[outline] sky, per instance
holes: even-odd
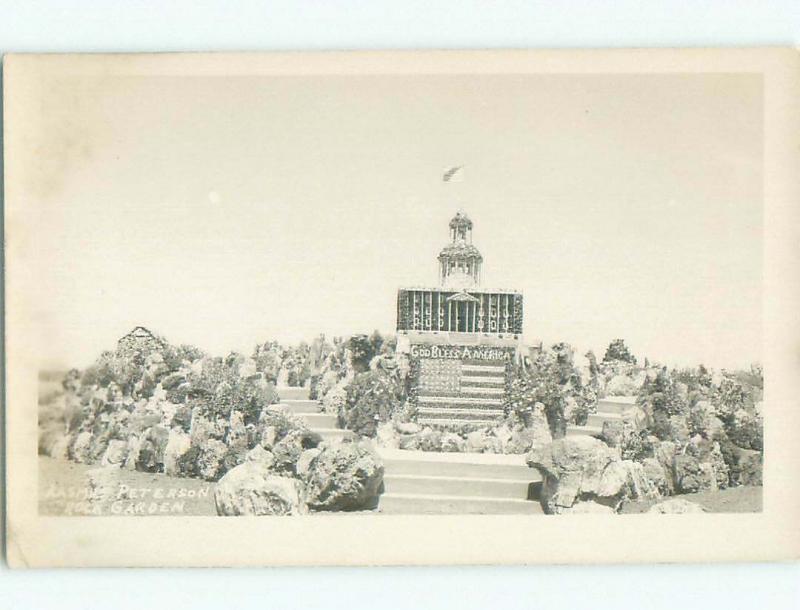
[[[486,287],[513,288],[524,293],[524,341],[566,342],[601,355],[611,339],[623,338],[636,355],[669,364],[736,368],[761,359],[762,205],[762,82],[758,74],[586,75],[510,75],[439,76],[63,76],[47,91],[29,138],[45,152],[28,184],[37,233],[32,239],[38,288],[33,313],[48,347],[42,366],[85,366],[133,327],[141,324],[177,343],[192,343],[214,354],[252,350],[255,344],[272,339],[291,342],[374,330],[393,332],[398,287],[437,284],[437,253],[448,241],[447,222],[461,208],[474,221],[474,242],[484,256],[483,279]],[[463,182],[442,183],[444,169],[464,164]]]

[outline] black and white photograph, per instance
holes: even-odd
[[[537,527],[625,527],[626,519],[681,528],[681,520],[761,516],[770,486],[785,484],[764,475],[764,466],[782,454],[768,442],[770,365],[765,349],[765,208],[767,196],[765,74],[726,60],[719,69],[559,69],[530,55],[408,54],[400,59],[355,53],[314,57],[306,70],[298,56],[13,56],[6,59],[7,237],[12,348],[22,342],[28,407],[7,419],[30,439],[10,446],[31,472],[17,492],[49,528],[70,521],[84,528],[202,526],[206,531],[258,522],[276,528],[388,527],[397,518],[425,517],[425,533],[465,517]]]

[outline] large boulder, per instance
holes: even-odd
[[[653,514],[675,514],[698,513],[706,512],[705,508],[698,504],[679,498],[674,498],[659,503],[652,506],[647,512]]]
[[[307,513],[307,508],[303,500],[302,484],[296,479],[276,475],[260,462],[249,460],[227,472],[218,482],[215,487],[215,502],[217,514],[223,516],[234,516],[295,515]]]
[[[596,438],[584,436],[559,439],[546,446],[533,449],[526,460],[529,467],[536,468],[543,478],[540,500],[547,514],[560,514],[582,502],[593,502],[605,505],[617,511],[625,500],[658,498],[658,491],[648,480],[641,465],[628,460],[621,460],[617,451]]]
[[[303,477],[306,484],[308,506],[317,510],[359,510],[372,508],[376,505],[383,478],[384,469],[379,457],[366,444],[351,442],[341,442],[329,445],[323,445],[319,454],[312,458]]]

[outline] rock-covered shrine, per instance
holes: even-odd
[[[402,288],[398,291],[397,302],[398,350],[407,355],[411,364],[412,383],[410,400],[416,405],[419,423],[438,425],[458,423],[485,424],[502,417],[509,368],[522,336],[523,304],[522,294],[512,290],[492,290],[481,286],[483,258],[472,239],[473,223],[466,214],[458,212],[449,223],[449,241],[439,254],[439,286]]]

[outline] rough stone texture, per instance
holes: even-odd
[[[224,461],[228,451],[227,446],[221,441],[214,439],[208,439],[204,445],[199,447],[196,464],[196,469],[199,476],[204,479],[210,481],[215,481],[224,473]]]
[[[101,459],[101,466],[106,466],[120,468],[122,467],[126,459],[128,451],[128,445],[127,441],[113,439],[115,440],[110,440],[104,453]]]
[[[628,460],[620,460],[618,452],[601,441],[591,437],[580,436],[560,439],[542,447],[534,448],[527,458],[527,465],[539,471],[543,478],[540,500],[545,511],[550,514],[559,514],[581,502],[593,502],[611,507],[615,511],[619,509],[623,501],[631,499],[658,498],[658,491],[648,480],[641,465]]]
[[[762,469],[762,455],[759,451],[741,449],[738,454],[737,459],[738,473],[737,480],[740,485],[760,486],[763,484]]]
[[[426,427],[417,435],[418,439],[419,449],[423,451],[436,452],[441,450],[441,432]]]
[[[674,415],[669,417],[671,433],[670,432],[670,437],[676,440],[681,445],[685,445],[690,439],[690,431],[686,417],[682,415]]]
[[[245,461],[250,461],[262,463],[262,464],[271,469],[275,461],[274,456],[260,445],[256,445],[252,449],[248,451],[245,457]]]
[[[262,428],[260,435],[260,443],[262,447],[268,450],[272,448],[277,441],[278,437],[278,429],[274,426],[266,426]]]
[[[148,429],[145,433],[135,464],[137,470],[148,472],[158,472],[163,471],[164,457],[166,448],[169,438],[169,430],[160,425],[156,425]]]
[[[353,442],[341,442],[323,447],[321,452],[313,459],[308,470],[303,478],[307,486],[307,502],[310,507],[317,510],[358,510],[372,508],[376,505],[384,470],[379,458],[367,445]]]
[[[295,515],[307,513],[307,508],[302,499],[303,495],[302,485],[296,479],[274,475],[264,464],[254,461],[247,461],[232,469],[221,478],[215,488],[215,502],[218,515],[225,516],[247,515],[252,516],[277,515]]]
[[[441,437],[441,448],[442,452],[463,452],[466,444],[464,440],[459,435],[452,432],[444,432]]]
[[[128,449],[127,456],[122,466],[123,469],[130,470],[135,470],[141,448],[144,440],[140,434],[133,434],[128,437]]]
[[[181,476],[182,474],[180,467],[180,459],[188,452],[191,447],[191,437],[179,427],[176,426],[170,430],[166,446],[165,446],[163,462],[165,474],[172,476]]]
[[[659,514],[675,514],[698,513],[707,512],[704,508],[698,504],[682,499],[676,498],[664,501],[654,505],[647,511],[648,513]]]
[[[696,456],[687,454],[675,455],[672,469],[676,490],[681,493],[693,493],[703,491],[717,490],[716,475],[712,466],[708,463],[701,463]]]
[[[190,427],[190,435],[194,445],[200,446],[208,439],[223,440],[225,433],[224,427],[220,423],[212,421],[201,413],[199,408],[195,407],[192,412]]]
[[[729,485],[729,467],[725,462],[718,442],[713,442],[711,450],[706,458],[713,470],[718,490],[719,489],[726,489]]]
[[[677,449],[677,445],[671,441],[659,441],[658,437],[650,436],[647,440],[654,448],[654,458],[666,469],[671,472],[673,462]]]
[[[645,458],[642,463],[644,474],[651,485],[655,488],[663,495],[670,495],[673,490],[673,486],[672,479],[668,470],[655,458]]]
[[[309,471],[313,461],[322,451],[320,448],[314,448],[303,451],[295,465],[295,472],[297,476],[304,477]]]
[[[622,445],[624,438],[624,422],[621,420],[607,420],[603,422],[601,437],[610,447],[618,447]]]
[[[278,472],[284,472],[291,475],[296,474],[296,465],[300,457],[305,450],[317,447],[321,442],[321,437],[316,433],[305,430],[295,430],[290,432],[279,441],[272,447],[271,452],[275,458],[275,462],[273,468]]]
[[[242,413],[238,411],[231,412],[229,427],[226,440],[229,447],[232,453],[239,457],[240,462],[244,460],[244,457],[248,450],[248,434],[244,422],[244,418]]]
[[[553,439],[546,415],[545,405],[540,402],[536,402],[533,408],[528,427],[532,435],[532,448],[542,446],[551,443]]]

